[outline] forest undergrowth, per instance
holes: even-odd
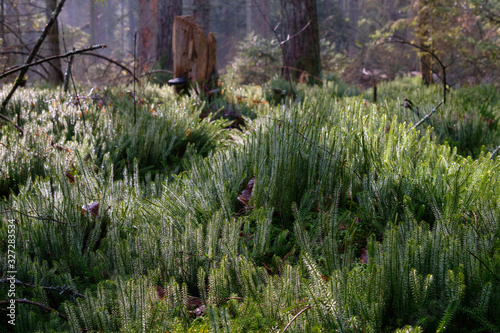
[[[54,89],[22,88],[11,102],[6,115],[24,129],[22,137],[12,125],[0,124],[0,267],[0,331],[37,332],[496,332],[500,331],[500,171],[498,123],[500,119],[500,93],[491,85],[452,89],[448,103],[441,105],[440,87],[423,87],[417,79],[401,78],[394,82],[378,84],[378,103],[371,102],[372,91],[360,92],[330,81],[317,87],[296,86],[297,100],[291,101],[286,93],[276,96],[270,86],[237,86],[225,81],[220,96],[212,100],[173,94],[172,88],[147,85],[137,97],[124,89],[83,89],[78,98]],[[16,299],[16,326],[9,325],[7,313],[10,299]],[[9,246],[13,229],[15,236],[15,252]],[[3,99],[9,88],[5,86],[0,94]],[[16,270],[14,281],[7,272]],[[419,123],[433,109],[433,115]]]

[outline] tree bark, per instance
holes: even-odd
[[[420,47],[432,51],[432,46],[430,42],[430,14],[431,16],[428,0],[415,0],[415,12],[417,16],[417,23],[416,30],[417,40]],[[425,85],[429,85],[433,83],[432,68],[432,55],[427,52],[423,52],[419,54],[422,77],[423,81]]]
[[[255,33],[264,37],[268,37],[270,31],[269,22],[270,4],[269,0],[256,0],[257,5],[256,6],[252,0],[253,10],[252,14],[253,16],[253,23],[254,29],[253,29]],[[259,6],[260,10],[256,7]]]
[[[157,0],[139,0],[139,33],[138,56],[141,70],[150,70],[157,58]]]
[[[136,31],[137,27],[136,19],[135,14],[137,10],[137,0],[128,0],[128,27],[132,33],[130,34],[129,35],[129,46],[130,54],[134,54],[134,48],[136,47],[135,43],[134,32]]]
[[[210,30],[210,0],[194,0],[193,4],[194,6],[193,16],[195,20],[199,23],[202,29],[205,34],[208,34]]]
[[[350,0],[349,3],[349,15],[350,31],[349,36],[350,34],[349,47],[349,55],[353,56],[356,52],[356,41],[358,33],[359,10],[359,1],[357,0]]]
[[[172,39],[174,18],[182,15],[182,0],[158,0],[158,41],[157,50],[158,60],[161,68],[166,69],[173,69]]]
[[[202,86],[203,90],[212,89],[216,83],[215,80],[217,74],[216,69],[216,53],[217,43],[213,34],[211,32],[206,39],[201,28],[191,16],[177,16],[174,21],[173,42],[174,70],[174,76],[178,78],[182,77],[190,83],[198,84]]]
[[[290,76],[296,81],[301,80],[309,83],[313,83],[319,75],[321,71],[318,22],[317,15],[316,0],[281,0],[282,32],[283,54],[283,69],[282,73],[284,77]]]
[[[57,18],[56,20],[50,29],[47,36],[47,44],[46,51],[47,55],[60,55],[59,38],[59,32]],[[49,62],[50,66],[48,68],[48,79],[50,83],[58,85],[64,83],[64,78],[61,66],[61,62],[60,59],[57,59]],[[51,18],[52,14],[56,8],[56,0],[46,0],[46,11],[47,21]]]

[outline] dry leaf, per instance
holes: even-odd
[[[367,264],[369,261],[369,257],[368,253],[365,248],[361,248],[361,254],[360,258],[361,262]]]
[[[166,293],[166,290],[160,286],[157,285],[156,287],[156,291],[157,295],[160,300],[163,300]]]
[[[238,201],[239,201],[245,206],[246,210],[250,210],[254,208],[253,205],[248,205],[252,195],[255,178],[252,178],[248,183],[246,189],[241,192],[240,196],[237,197]]]
[[[87,211],[95,218],[97,218],[99,214],[99,206],[100,206],[99,202],[93,202],[89,204],[82,206],[82,213],[86,212]]]

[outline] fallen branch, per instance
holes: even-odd
[[[54,287],[48,286],[39,286],[43,289],[59,292],[57,293],[62,294],[68,294],[74,299],[79,298],[77,297],[84,298],[86,297],[84,295],[73,290],[73,288],[69,286],[58,286]],[[19,280],[15,279],[14,283],[22,287],[28,287],[32,288],[39,287],[37,286],[32,284],[23,282]],[[11,280],[7,278],[2,278],[4,279],[0,279],[0,283],[6,283],[10,284]]]
[[[500,149],[500,144],[491,154],[491,159],[494,159],[494,157],[498,152]]]
[[[415,129],[425,121],[431,117],[433,113],[435,113],[439,107],[443,104],[444,101],[441,101],[432,111],[421,119],[421,120],[412,128]]]
[[[25,134],[24,133],[21,127],[20,127],[11,120],[5,116],[1,114],[0,113],[0,118],[6,121],[7,122],[11,123],[19,132],[20,130],[21,135]]]
[[[299,317],[302,313],[311,308],[310,304],[309,306],[308,304],[307,306],[294,316],[292,319],[287,325],[282,332],[282,333],[286,332],[289,327],[293,322],[295,319]]]
[[[27,69],[30,67],[39,65],[45,62],[51,61],[53,60],[60,59],[73,56],[73,55],[82,53],[106,47],[106,45],[95,45],[84,49],[76,50],[67,52],[67,53],[60,55],[53,56],[46,58],[44,58],[35,62],[25,64],[25,65],[17,67],[11,70],[7,71],[0,75],[0,79],[22,70]]]
[[[67,321],[68,321],[68,317],[54,309],[47,306],[43,304],[28,300],[29,299],[23,298],[25,299],[14,299],[15,303],[23,303],[32,305],[36,306],[40,308],[48,313],[55,311],[59,317]],[[0,301],[0,305],[3,304],[10,304],[12,300],[8,299],[6,300]]]
[[[45,221],[49,221],[58,223],[66,225],[68,225],[68,223],[66,222],[60,221],[53,218],[49,216],[40,216],[42,215],[37,216],[33,216],[22,212],[11,207],[7,208],[11,210],[11,212],[15,212],[21,215],[26,217],[31,218],[38,220]]]

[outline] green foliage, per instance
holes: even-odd
[[[0,158],[2,173],[0,179],[9,195],[0,201],[0,239],[8,239],[7,221],[16,222],[16,296],[54,309],[50,315],[38,306],[18,303],[19,332],[39,331],[222,332],[280,332],[289,324],[287,332],[369,332],[498,331],[500,306],[500,160],[485,152],[499,144],[494,130],[498,115],[498,94],[488,86],[452,91],[451,101],[430,118],[431,126],[414,128],[418,116],[399,105],[403,96],[412,100],[423,114],[435,106],[439,92],[409,79],[378,87],[385,98],[378,104],[370,104],[352,92],[334,93],[334,82],[322,87],[299,87],[298,99],[275,106],[259,103],[251,106],[250,100],[261,100],[263,92],[254,88],[224,89],[229,99],[244,93],[249,103],[233,104],[255,114],[243,132],[222,130],[222,123],[198,119],[203,104],[195,99],[174,97],[170,90],[146,87],[134,127],[130,97],[112,91],[102,92],[78,108],[53,92],[49,103],[27,89],[21,115],[26,133],[22,138],[9,128],[2,127]],[[445,137],[449,120],[464,128],[468,124],[463,116],[474,108],[480,117],[492,117],[492,130],[478,131],[475,141],[464,135],[455,135],[456,147],[452,149],[450,136]],[[248,202],[237,199],[254,179]],[[217,100],[214,105],[226,108],[235,101]],[[0,299],[6,299],[8,284],[2,281]],[[1,256],[0,264],[6,268],[7,256]],[[99,202],[98,213],[88,207]],[[0,330],[12,328],[2,320]],[[5,241],[0,248],[7,253]]]

